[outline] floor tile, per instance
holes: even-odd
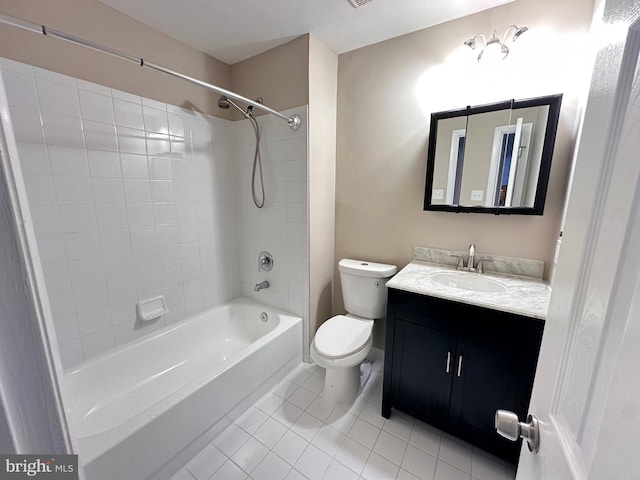
[[[250,434],[253,434],[264,422],[269,416],[254,406],[245,412],[235,423],[241,428]]]
[[[316,397],[306,409],[307,413],[308,413],[323,421],[326,421],[336,407],[336,406],[332,404],[327,401],[320,395]]]
[[[346,436],[328,425],[325,425],[320,428],[316,435],[313,439],[311,443],[332,457],[335,456]]]
[[[361,476],[368,480],[394,480],[400,468],[395,464],[375,453],[372,453],[367,462]]]
[[[209,445],[197,456],[186,465],[186,469],[191,473],[196,480],[207,480],[221,465],[227,461],[227,457],[213,445]]]
[[[321,480],[332,460],[331,457],[313,445],[309,445],[295,464],[295,468],[310,480]]]
[[[421,480],[420,478],[401,468],[396,478],[396,480]]]
[[[380,428],[382,428],[385,422],[385,418],[381,414],[381,410],[379,406],[369,402],[367,402],[364,407],[362,411],[360,412],[359,417]]]
[[[311,441],[316,434],[319,429],[323,426],[323,422],[308,413],[304,412],[296,421],[291,428],[294,432],[306,439],[307,441]]]
[[[289,398],[299,387],[298,385],[285,379],[284,379],[275,386],[275,387],[271,389],[271,392],[285,399],[285,400]]]
[[[478,480],[508,480],[506,463],[505,462],[496,458],[479,452],[474,449],[472,454],[471,475]]]
[[[347,407],[347,410],[351,413],[357,416],[359,415],[367,403],[367,402],[366,398],[360,396],[356,398],[352,404]]]
[[[268,449],[257,440],[253,438],[250,438],[232,455],[231,459],[244,471],[249,474],[250,474],[253,470],[262,460],[268,454]]]
[[[330,425],[337,430],[347,435],[349,431],[358,417],[348,412],[340,407],[335,408],[326,421],[326,423]]]
[[[415,424],[409,438],[409,443],[435,456],[438,456],[442,439],[441,434],[435,432],[418,424]]]
[[[306,409],[316,397],[316,394],[311,393],[310,391],[300,386],[287,400],[302,409]]]
[[[271,392],[267,392],[255,405],[256,407],[268,415],[270,415],[276,411],[284,401],[283,398]]]
[[[296,385],[300,385],[308,379],[311,374],[307,371],[299,369],[296,369],[284,378],[289,381],[295,383]]]
[[[434,480],[470,480],[471,476],[469,473],[462,471],[440,459],[438,459],[435,473]]]
[[[323,478],[323,480],[358,480],[359,475],[337,461],[335,459],[330,465]]]
[[[439,430],[434,427],[427,424],[424,424],[426,427],[436,431],[439,431],[442,435],[443,438],[446,438],[465,447],[469,449],[473,449],[473,445],[457,437],[446,432],[443,432]]]
[[[272,418],[268,418],[258,430],[254,433],[253,437],[255,438],[268,448],[272,449],[285,433],[288,428]]]
[[[471,449],[448,438],[443,438],[441,442],[438,458],[441,459],[463,471],[471,473]]]
[[[436,457],[418,448],[408,444],[401,466],[404,469],[420,478],[422,480],[432,480],[435,472],[436,462]]]
[[[346,438],[336,454],[335,459],[357,473],[361,473],[366,463],[371,452],[370,450],[361,444],[350,438]]]
[[[387,432],[382,431],[379,436],[373,449],[374,452],[382,456],[396,465],[401,465],[407,445],[407,442]]]
[[[414,422],[413,420],[397,412],[392,411],[391,417],[385,421],[383,428],[386,431],[404,440],[408,441],[410,437],[413,428]]]
[[[323,379],[324,381],[326,370],[326,369],[314,364],[311,364],[311,367],[306,370],[310,372],[310,373]]]
[[[298,367],[255,404],[174,476],[172,480],[352,480],[515,480],[515,466],[459,439],[394,409],[389,419],[382,418],[378,400],[382,387],[381,369],[374,364],[372,375],[360,396],[350,405],[337,407],[325,401],[319,388],[323,384],[325,370],[315,365],[304,364]]]
[[[302,383],[301,386],[306,389],[317,395],[321,393],[324,387],[324,379],[318,376],[312,374],[309,378]]]
[[[244,472],[236,465],[230,460],[227,460],[214,474],[209,480],[245,480],[247,477],[246,473]]]
[[[194,480],[194,477],[185,469],[187,468],[184,468],[179,471],[173,476],[172,476],[170,480]]]
[[[294,432],[290,430],[288,430],[273,449],[273,452],[277,454],[291,465],[295,465],[297,461],[309,444],[309,442]]]
[[[301,473],[294,469],[293,468],[285,478],[285,480],[309,480],[301,474]]]
[[[291,403],[286,400],[272,415],[272,417],[284,425],[289,429],[294,424],[303,413],[303,410]]]
[[[358,417],[348,434],[349,437],[357,441],[371,450],[374,446],[381,429]]]
[[[214,440],[213,444],[226,455],[230,457],[249,437],[249,434],[235,424],[232,424]]]
[[[373,403],[378,406],[380,407],[382,402],[382,384],[379,384],[371,393],[368,397],[368,403]]]
[[[291,469],[291,466],[271,451],[256,467],[251,474],[251,478],[255,480],[283,480],[287,475]]]

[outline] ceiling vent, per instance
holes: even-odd
[[[371,2],[373,0],[349,0],[349,2],[354,8],[358,8],[362,6]]]

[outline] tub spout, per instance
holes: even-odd
[[[259,291],[266,288],[269,288],[270,285],[268,281],[262,281],[264,282],[257,283],[254,288],[254,291]]]

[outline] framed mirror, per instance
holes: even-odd
[[[512,100],[491,104],[435,113],[431,114],[424,206],[424,210],[477,213],[542,215],[544,206],[559,116],[562,94],[521,100]]]

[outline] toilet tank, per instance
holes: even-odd
[[[393,265],[383,264],[351,259],[344,259],[339,262],[339,268],[341,279],[344,305],[348,313],[364,318],[375,319],[384,317],[386,313],[387,293],[386,281],[397,272],[397,267]]]

